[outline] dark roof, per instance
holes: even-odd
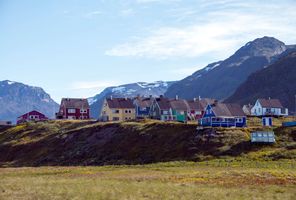
[[[235,104],[231,104],[217,103],[213,105],[212,104],[212,108],[216,116],[232,117],[235,116],[245,116],[245,114],[240,106],[241,105]]]
[[[171,108],[170,101],[169,99],[164,97],[159,97],[161,98],[157,98],[155,99],[157,103],[158,104],[160,109],[163,110],[169,110]]]
[[[192,101],[187,101],[187,102],[189,106],[190,110],[202,111],[206,108],[202,105],[201,100],[190,100]]]
[[[150,98],[140,97],[138,97],[134,100],[136,100],[138,106],[143,108],[145,107],[149,107],[151,106],[153,102],[153,98],[151,97],[152,98],[148,97]]]
[[[215,103],[216,102],[218,101],[215,99],[205,98],[203,98],[199,100],[201,105],[204,111],[204,109],[208,106],[206,105],[211,105]]]
[[[106,100],[109,107],[109,108],[114,109],[116,108],[121,109],[127,108],[130,109],[134,108],[133,101],[129,98],[109,98]]]
[[[267,108],[283,108],[283,107],[279,99],[259,99],[259,103],[260,103],[262,107]]]
[[[171,106],[172,109],[176,110],[180,110],[185,111],[190,110],[189,104],[188,104],[186,100],[180,99],[171,99],[169,102]]]
[[[61,102],[61,105],[65,106],[65,108],[72,108],[79,109],[83,108],[85,109],[89,109],[89,104],[87,99],[71,98],[63,98]]]

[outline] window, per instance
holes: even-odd
[[[128,113],[128,110],[125,110],[125,113]]]
[[[87,113],[87,109],[80,109],[80,113]]]
[[[68,109],[68,113],[72,113],[70,114],[76,113],[76,110],[74,109]]]
[[[114,114],[118,114],[119,112],[119,110],[113,109],[112,112]]]
[[[163,114],[166,115],[168,114],[168,111],[163,111]]]
[[[131,109],[130,111],[129,109],[129,113],[132,113]]]
[[[140,107],[140,111],[147,111],[147,108],[145,107],[141,108]]]
[[[119,121],[119,117],[113,117],[113,121]]]

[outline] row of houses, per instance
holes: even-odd
[[[246,105],[242,108],[237,104],[221,103],[214,99],[206,98],[197,98],[190,100],[179,99],[177,95],[176,98],[167,98],[163,96],[157,97],[141,97],[140,96],[133,98],[115,98],[111,97],[104,100],[101,111],[99,121],[124,121],[145,118],[149,118],[164,121],[175,121],[184,122],[197,120],[203,126],[209,126],[216,127],[220,126],[225,127],[242,127],[246,126],[246,116],[250,115],[259,116],[284,116],[288,115],[288,109],[284,108],[278,99],[258,99],[254,106]],[[83,120],[90,119],[90,108],[87,99],[83,99],[63,98],[61,102],[59,110],[56,114],[56,119]],[[28,121],[39,121],[48,119],[45,115],[37,111],[32,111],[23,115],[18,118],[18,123],[22,123]]]
[[[198,98],[190,100],[179,99],[177,95],[175,99],[171,99],[161,96],[157,98],[151,97],[137,97],[133,99],[125,98],[112,98],[112,97],[105,99],[100,116],[102,121],[119,121],[132,120],[138,118],[150,118],[165,121],[174,121],[185,122],[198,120],[201,126],[224,127],[242,127],[246,126],[247,120],[247,116],[288,116],[288,109],[283,107],[281,103],[278,99],[258,99],[254,106],[249,105],[242,107],[237,104],[219,102],[215,99],[203,98],[204,99]]]
[[[101,110],[100,119],[103,121],[120,121],[137,119],[145,118],[149,118],[156,119],[164,121],[176,121],[185,122],[189,120],[196,120],[201,118],[204,110],[207,105],[216,101],[212,99],[194,99],[190,101],[182,99],[180,99],[177,97],[173,99],[165,98],[163,95],[157,98],[151,97],[139,97],[139,96],[133,99],[127,98],[113,98],[111,97],[104,100],[103,106]]]
[[[87,99],[69,98],[62,98],[59,110],[56,114],[56,119],[60,119],[60,120],[64,119],[73,120],[85,120],[90,119],[90,107]],[[30,121],[42,121],[49,120],[47,119],[49,118],[39,111],[34,110],[22,115],[17,118],[17,124],[18,124]]]

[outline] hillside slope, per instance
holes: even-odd
[[[283,42],[271,37],[263,37],[247,43],[246,45],[242,47],[226,60],[217,62],[210,64],[203,69],[196,72],[190,76],[172,85],[168,90],[165,95],[171,97],[178,95],[183,98],[190,99],[200,96],[203,97],[209,97],[222,100],[232,95],[239,85],[245,81],[249,75],[258,70],[262,69],[277,59],[277,57],[287,50],[294,47],[292,46],[286,46]]]
[[[0,81],[0,120],[8,120],[14,122],[16,122],[17,117],[23,114],[32,110],[36,110],[44,113],[47,117],[52,118],[55,116],[55,113],[58,109],[58,105],[43,89],[39,87],[35,87],[16,82],[5,80],[7,81]]]
[[[140,164],[158,162],[184,160],[193,160],[197,161],[212,158],[218,158],[221,156],[240,156],[249,154],[256,152],[265,148],[270,150],[260,156],[256,156],[256,159],[278,159],[283,158],[292,159],[296,158],[296,148],[295,144],[296,140],[296,128],[284,129],[280,128],[276,129],[277,139],[277,144],[273,146],[250,145],[250,129],[207,129],[200,131],[196,131],[196,125],[173,123],[164,123],[155,121],[141,122],[109,123],[57,121],[49,121],[51,122],[33,123],[25,124],[14,127],[0,129],[0,166],[35,166],[60,165],[64,166],[71,165],[94,165],[117,164]]]
[[[254,103],[258,98],[268,98],[268,97],[280,99],[283,104],[288,107],[291,111],[295,110],[296,81],[296,51],[295,51],[282,58],[277,62],[264,69],[253,74],[241,85],[231,97],[226,100],[229,102],[236,102],[242,104]]]

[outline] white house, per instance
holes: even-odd
[[[258,99],[255,104],[251,109],[251,114],[254,116],[287,116],[288,114],[288,109],[283,107],[281,103],[278,99]]]

